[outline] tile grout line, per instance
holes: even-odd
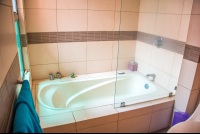
[[[73,113],[74,112],[71,112],[74,118],[75,122],[76,132],[78,131],[77,126],[77,122]]]
[[[59,62],[60,58],[59,56],[59,52],[58,39],[58,16],[57,18],[58,14],[57,9],[58,4],[57,6],[57,0],[56,1],[56,19],[57,33],[57,45],[58,59],[58,69],[60,73],[60,66]],[[49,33],[49,35],[50,35],[50,34]],[[62,74],[61,73],[61,75],[62,75]]]
[[[88,66],[88,56],[87,58],[88,54],[87,55],[88,52],[88,42],[87,44],[88,40],[88,15],[89,17],[88,13],[89,15],[88,8],[88,0],[87,1],[87,36],[86,49],[86,74],[88,74],[88,68],[87,70]]]
[[[184,88],[185,88],[190,91],[200,90],[200,89],[197,89],[191,90],[187,88],[182,85],[181,86],[178,82],[178,86],[179,85]]]
[[[153,106],[151,116],[150,122],[149,126],[148,133],[150,133],[151,123],[153,117],[153,113],[154,105]]]
[[[46,65],[56,64],[60,64],[71,63],[82,63],[87,61],[74,61],[72,62],[64,62],[54,63],[42,64],[30,65],[33,66]],[[99,59],[97,60],[87,60],[90,61],[112,61],[112,59]],[[136,58],[134,57],[128,57],[124,58],[118,58],[121,59],[125,59]],[[115,59],[115,58],[114,57],[114,59]]]
[[[113,41],[112,49],[112,55],[111,68],[111,72],[113,68],[114,57],[113,59],[114,49],[114,43],[115,41]],[[114,17],[114,23],[113,34],[115,30],[116,20],[115,22],[116,16],[115,17],[116,11],[116,2],[117,4],[116,0],[115,0],[115,4]],[[113,35],[113,40],[114,40],[114,33]],[[107,36],[107,38],[108,38],[108,37]],[[114,101],[114,103],[115,103],[115,102]]]
[[[154,107],[155,106],[160,104],[155,104],[157,105],[152,105],[153,107],[152,112],[147,113],[139,115],[133,117],[125,118],[118,121],[121,121],[134,118],[139,117],[150,114],[153,113],[151,114],[158,112],[159,112],[173,108],[174,107],[170,107],[162,109],[157,111],[153,111]],[[133,111],[136,110],[141,109],[143,108],[139,108],[137,109],[130,110],[128,111],[124,111],[127,112]],[[145,108],[147,107],[142,107]],[[120,112],[123,113],[125,112]],[[133,105],[134,105],[134,104],[133,103]],[[148,105],[148,107],[149,107],[149,106]]]
[[[183,11],[185,4],[185,0],[183,2],[183,4],[181,16],[179,27],[179,30],[177,39],[178,41],[180,33],[181,27],[181,26],[183,15]],[[188,29],[189,31],[189,26]]]
[[[2,6],[12,7],[10,8],[14,7],[12,6],[1,3],[0,4]]]
[[[105,124],[101,124],[96,126],[88,127],[88,128],[79,129],[79,130],[85,130],[85,129],[95,128],[95,127],[103,126],[103,125],[107,125],[112,123],[114,123],[118,121],[113,121],[113,122],[105,123]],[[78,130],[77,130],[78,131]]]

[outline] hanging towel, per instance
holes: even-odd
[[[17,102],[16,102],[14,110],[15,110],[14,124],[13,127],[13,133],[43,133],[43,131],[40,125],[40,121],[37,113],[35,109],[35,107],[32,95],[29,83],[26,79],[24,82],[23,80],[22,86]]]

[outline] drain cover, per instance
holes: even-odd
[[[145,89],[149,89],[149,85],[147,84],[145,84]]]

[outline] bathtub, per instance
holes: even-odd
[[[68,111],[74,111],[94,107],[112,104],[116,107],[120,107],[121,102],[125,102],[126,105],[129,105],[142,102],[148,101],[165,97],[169,96],[170,91],[149,80],[139,73],[137,72],[133,72],[126,74],[122,75],[118,75],[116,94],[115,93],[115,85],[116,77],[114,71],[113,74],[109,76],[103,77],[91,78],[89,77],[85,79],[76,79],[65,81],[54,82],[43,84],[38,86],[38,104],[43,110],[50,111],[61,111],[65,112]],[[43,114],[47,115],[47,113],[43,111]],[[148,85],[147,88],[145,88],[145,85]],[[114,102],[115,99],[115,104]]]

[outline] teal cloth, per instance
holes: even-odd
[[[22,86],[17,102],[16,102],[14,110],[15,110],[14,124],[13,127],[13,133],[43,133],[43,131],[40,125],[40,121],[37,113],[35,109],[35,107],[32,95],[29,83],[26,79],[22,84]]]

